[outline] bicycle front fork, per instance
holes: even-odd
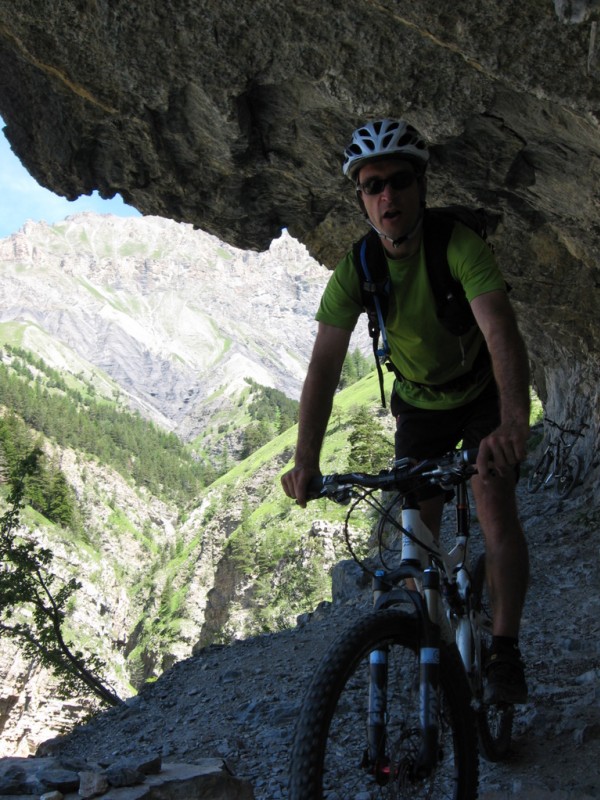
[[[423,574],[423,587],[428,617],[423,622],[423,633],[420,651],[420,706],[422,737],[422,748],[419,760],[420,769],[426,774],[434,767],[438,757],[439,717],[440,628],[436,621],[440,619],[440,574],[434,569],[426,569]]]
[[[414,779],[423,778],[434,768],[438,758],[439,718],[440,627],[433,620],[439,619],[439,573],[433,569],[426,569],[423,574],[424,599],[415,593],[411,593],[421,620],[419,642],[419,724],[421,732],[421,748],[412,765],[402,765],[402,769],[409,767]],[[369,690],[367,727],[368,747],[365,767],[371,770],[377,782],[383,785],[395,778],[400,767],[387,752],[386,728],[387,716],[389,647],[372,650],[369,657]],[[382,580],[383,573],[378,573],[374,580],[374,594],[376,599],[386,588]],[[406,674],[403,679],[410,681],[412,676]]]
[[[379,784],[386,784],[389,780],[389,759],[386,753],[387,690],[388,686],[388,647],[374,650],[369,654],[369,688],[367,722],[367,749],[363,766],[371,771]],[[383,570],[378,570],[373,579],[373,595],[375,604],[390,587],[385,583]]]
[[[386,733],[387,707],[388,655],[388,648],[371,651],[369,658],[369,689],[367,731],[368,743],[367,760],[365,765],[373,774],[377,782],[384,785],[390,780],[390,761],[386,749],[387,744]]]

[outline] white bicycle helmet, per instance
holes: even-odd
[[[344,153],[343,173],[351,179],[355,177],[357,169],[369,160],[390,156],[402,156],[413,161],[425,169],[429,159],[429,153],[425,141],[421,135],[413,126],[402,120],[383,119],[368,123],[354,131],[351,142]]]

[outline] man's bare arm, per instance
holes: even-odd
[[[320,473],[319,464],[321,449],[332,407],[334,394],[339,382],[342,367],[348,349],[351,332],[320,322],[300,401],[298,437],[294,469],[282,475],[282,483],[285,493],[296,500],[300,506],[306,506],[306,488],[310,478]]]
[[[476,297],[471,304],[477,322],[485,338],[491,358],[493,370],[500,397],[500,426],[482,441],[477,465],[479,472],[485,480],[489,473],[488,465],[490,460],[494,460],[495,468],[502,475],[509,467],[525,459],[529,427],[530,400],[529,395],[529,364],[526,348],[518,327],[514,311],[505,293],[501,291],[492,291]]]

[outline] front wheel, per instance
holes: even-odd
[[[559,475],[557,475],[555,487],[557,495],[562,498],[568,497],[578,483],[582,467],[582,463],[581,458],[577,455],[570,455],[563,465]]]
[[[456,649],[443,646],[440,653],[440,688],[437,714],[439,721],[439,742],[437,759],[432,769],[424,773],[419,767],[422,738],[420,722],[419,639],[417,621],[396,608],[368,615],[337,640],[329,650],[313,678],[299,716],[291,759],[290,800],[334,800],[390,798],[473,800],[477,797],[478,768],[475,727],[466,677]],[[368,757],[373,750],[373,733],[368,734],[367,715],[369,696],[370,655],[386,651],[388,665],[385,715],[378,764]]]
[[[480,753],[489,761],[495,762],[504,760],[509,756],[511,743],[514,709],[513,705],[488,705],[483,702],[484,686],[484,667],[490,651],[492,636],[492,615],[485,573],[485,556],[481,555],[475,565],[472,583],[472,607],[474,616],[476,649],[473,682],[473,691],[476,703],[476,716]]]
[[[528,483],[528,491],[531,493],[536,493],[549,477],[552,466],[553,457],[550,451],[546,450],[536,464],[529,476]]]

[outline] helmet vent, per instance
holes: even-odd
[[[365,124],[354,132],[351,143],[345,151],[343,169],[344,174],[351,178],[355,176],[356,172],[364,162],[373,158],[382,158],[390,156],[400,156],[413,161],[423,171],[426,167],[429,157],[429,153],[425,142],[418,131],[411,125],[402,120],[382,119]]]

